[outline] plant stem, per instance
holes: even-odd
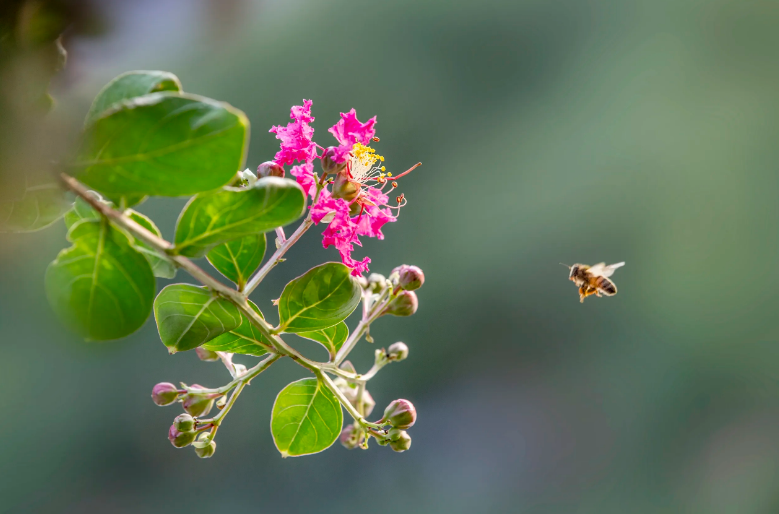
[[[339,366],[352,350],[360,339],[370,327],[371,323],[377,319],[385,305],[384,299],[387,294],[388,290],[383,293],[369,309],[367,315],[364,314],[361,320],[337,353],[333,362],[335,366]],[[371,301],[366,298],[366,302]]]
[[[282,257],[300,238],[314,223],[308,216],[301,224],[290,237],[285,239],[267,262],[253,275],[244,288],[244,294],[249,295],[259,284],[278,263],[282,262]]]
[[[317,370],[316,374],[318,379],[336,396],[355,421],[366,428],[374,428],[379,429],[383,426],[367,421],[349,401],[340,390],[325,373]]]

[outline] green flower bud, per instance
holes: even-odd
[[[380,446],[385,446],[389,444],[390,443],[390,439],[386,436],[382,437],[375,437],[376,441]]]
[[[401,361],[407,358],[409,350],[406,344],[402,342],[396,342],[388,347],[387,353],[389,360],[394,361]]]
[[[404,264],[394,269],[393,274],[397,273],[398,277],[397,282],[398,286],[407,291],[415,290],[421,287],[424,282],[424,274],[421,269],[416,266]]]
[[[416,418],[416,411],[412,403],[403,399],[392,401],[385,410],[381,423],[388,423],[394,427],[402,429],[407,429],[414,425]]]
[[[257,178],[263,178],[271,176],[281,177],[285,177],[285,172],[284,168],[280,165],[272,161],[267,161],[260,164],[257,170]]]
[[[394,299],[390,301],[383,313],[398,316],[409,316],[414,314],[418,308],[418,299],[416,295],[413,291],[401,291]]]
[[[391,440],[389,444],[393,451],[398,452],[403,452],[409,449],[411,445],[411,438],[406,431],[400,430],[399,434],[395,434],[397,438],[395,440]]]
[[[387,437],[391,442],[399,440],[406,432],[403,430],[398,428],[392,427],[387,434]]]
[[[168,438],[172,445],[177,448],[181,448],[185,447],[189,445],[194,441],[196,436],[196,432],[192,431],[185,431],[183,432],[176,429],[175,425],[171,425],[169,431]]]
[[[386,279],[383,275],[376,273],[371,273],[368,278],[368,287],[370,292],[374,294],[378,294],[386,288]]]
[[[359,446],[364,440],[365,436],[364,431],[350,424],[343,429],[339,437],[341,444],[348,449],[353,449]]]
[[[182,404],[185,411],[195,417],[201,417],[207,415],[213,407],[214,399],[221,395],[213,394],[198,393],[191,390],[204,389],[202,386],[196,384],[189,387],[191,391],[182,396]]]
[[[336,163],[334,159],[337,149],[331,146],[324,150],[323,154],[321,158],[321,166],[324,173],[329,174],[333,174],[338,173],[345,169],[347,162]]]
[[[358,195],[360,191],[360,185],[352,181],[343,173],[339,173],[336,178],[333,184],[332,193],[332,198],[341,198],[349,202],[355,199]]]
[[[177,431],[182,432],[189,432],[194,430],[195,422],[194,418],[188,414],[181,414],[174,418],[173,426]]]
[[[151,397],[156,405],[163,406],[170,405],[178,399],[180,392],[172,383],[158,383],[153,388]]]
[[[197,441],[193,445],[195,449],[195,452],[199,458],[210,458],[215,452],[216,446],[216,442],[212,440],[208,442],[205,441],[210,437],[208,433],[201,433]]]
[[[200,347],[196,347],[195,351],[198,357],[201,361],[208,362],[215,362],[220,360],[219,356],[216,352]]]

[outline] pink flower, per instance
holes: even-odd
[[[269,132],[276,134],[276,138],[281,140],[281,150],[275,154],[275,160],[279,165],[291,164],[296,161],[311,163],[317,156],[316,145],[312,140],[314,130],[308,123],[315,121],[310,112],[312,100],[304,100],[304,106],[293,106],[289,117],[296,121],[288,123],[287,127],[273,126]]]
[[[283,165],[301,162],[290,169],[290,175],[294,177],[306,194],[317,201],[310,208],[311,219],[315,224],[328,223],[322,234],[323,247],[335,246],[343,263],[350,268],[352,274],[358,276],[368,271],[369,257],[357,260],[352,257],[355,245],[361,246],[360,236],[384,239],[382,228],[386,223],[397,221],[392,209],[398,209],[405,201],[402,195],[398,198],[398,206],[389,207],[389,197],[381,191],[393,180],[391,190],[398,186],[390,174],[384,174],[383,158],[367,145],[375,138],[375,116],[363,124],[358,120],[354,109],[341,114],[341,120],[328,130],[335,136],[339,143],[333,156],[335,162],[350,162],[338,177],[356,186],[349,195],[336,191],[339,198],[333,197],[333,193],[328,187],[332,180],[321,185],[317,184],[313,161],[320,157],[317,153],[317,145],[312,140],[314,129],[308,124],[315,120],[311,115],[311,100],[304,100],[304,105],[292,107],[290,117],[294,120],[285,127],[275,126],[270,130],[281,142],[281,148],[275,157],[276,163]],[[350,217],[350,211],[358,214]],[[317,198],[318,187],[322,188]],[[407,174],[409,170],[396,178]]]
[[[340,145],[337,150],[334,156],[335,162],[345,162],[348,155],[355,143],[360,143],[367,146],[375,135],[375,131],[374,126],[376,122],[375,116],[364,123],[359,122],[356,116],[356,112],[353,107],[348,113],[341,113],[341,119],[332,127],[328,130],[338,141]]]
[[[295,177],[297,182],[303,189],[305,193],[313,198],[316,193],[316,179],[313,173],[313,164],[309,162],[304,164],[295,166],[290,169],[290,174]]]

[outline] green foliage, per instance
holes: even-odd
[[[325,263],[310,270],[287,284],[279,300],[280,330],[293,333],[310,332],[330,327],[344,320],[354,311],[361,299],[361,288],[350,272],[349,268],[340,263]]]
[[[208,261],[223,275],[237,285],[239,290],[243,289],[251,275],[256,271],[262,261],[266,248],[266,240],[265,233],[254,234],[219,245],[210,250],[207,255]]]
[[[60,186],[54,183],[45,183],[27,187],[20,198],[13,200],[0,202],[0,232],[31,232],[45,228],[55,222],[69,210],[71,206]]]
[[[56,313],[63,323],[86,338],[93,340],[109,340],[127,336],[139,328],[146,320],[151,310],[155,289],[155,280],[147,260],[131,246],[130,241],[124,233],[111,227],[107,220],[86,220],[73,225],[67,237],[74,245],[60,252],[55,261],[50,264],[46,272],[45,283],[47,296]]]
[[[173,284],[164,288],[154,301],[154,312],[160,337],[171,353],[193,349],[212,339],[241,325],[242,321],[240,313],[234,304],[203,287],[186,284]]]
[[[243,113],[226,104],[195,95],[165,92],[150,94],[121,102],[88,125],[72,171],[77,178],[118,204],[136,202],[145,195],[182,196],[211,190],[227,184],[242,166],[245,157],[248,132],[248,121]]]
[[[338,351],[349,336],[349,330],[347,325],[342,321],[330,327],[310,332],[301,332],[296,335],[316,341],[322,344],[328,351],[333,361]]]
[[[213,351],[220,351],[234,353],[257,356],[261,356],[267,353],[267,349],[271,344],[260,332],[258,328],[241,312],[242,320],[241,325],[229,332],[220,335],[201,346],[206,349]],[[263,315],[257,306],[249,300],[248,302],[251,307],[258,315],[264,319]]]
[[[79,197],[77,198],[72,207],[64,216],[64,221],[67,228],[69,229],[78,222],[85,219],[98,220],[100,219],[100,214],[83,199]],[[102,203],[110,206],[114,205],[109,202],[105,202],[100,195],[94,192],[90,192],[91,196]]]
[[[273,407],[271,425],[271,430],[276,446],[283,457],[307,455],[321,452],[333,444],[339,435],[343,421],[341,405],[333,393],[315,378],[304,378],[288,385],[279,393]]]
[[[156,250],[142,240],[135,238],[133,244],[136,249],[146,258],[151,266],[155,276],[169,279],[174,277],[176,273],[176,268],[169,258]],[[131,209],[125,212],[128,217],[143,227],[157,236],[161,238],[161,232],[151,219],[144,215]]]
[[[117,76],[102,89],[94,100],[86,117],[85,125],[92,123],[107,110],[114,108],[120,102],[151,93],[164,91],[181,92],[182,88],[179,79],[171,73],[160,71],[131,71]]]
[[[259,179],[251,188],[243,189],[230,187],[196,196],[185,207],[177,223],[175,241],[177,253],[190,257],[199,257],[204,255],[214,246],[251,235],[268,231],[289,223],[302,216],[305,205],[305,196],[300,186],[292,180],[273,177]]]

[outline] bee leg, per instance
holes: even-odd
[[[580,303],[583,303],[584,299],[589,296],[593,294],[597,294],[597,290],[589,287],[588,285],[584,285],[579,288],[580,299]]]

